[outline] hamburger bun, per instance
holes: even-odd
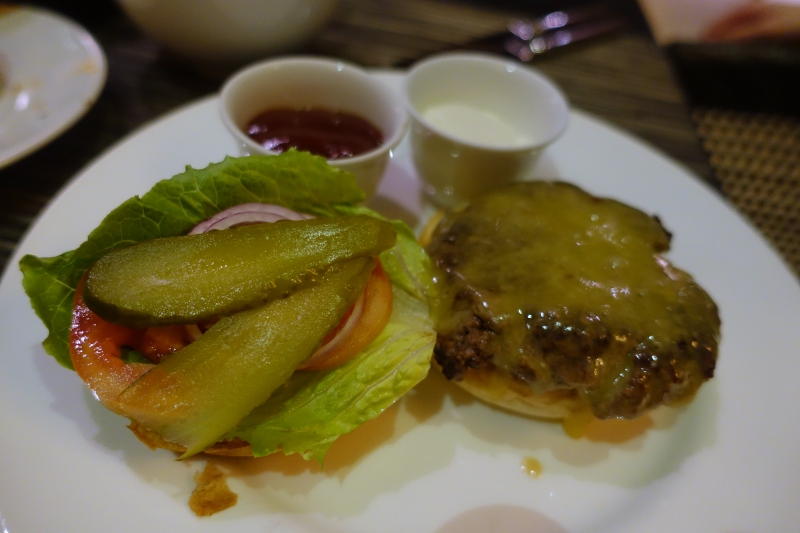
[[[661,404],[675,404],[692,397],[703,382],[713,376],[719,340],[719,318],[716,305],[691,276],[670,264],[660,255],[669,249],[671,234],[664,229],[659,219],[618,201],[593,196],[573,185],[561,182],[520,182],[482,196],[458,211],[439,211],[422,231],[420,241],[439,271],[434,279],[439,289],[435,315],[437,335],[434,359],[445,377],[481,400],[510,411],[539,418],[565,419],[591,412],[597,418],[634,418]]]

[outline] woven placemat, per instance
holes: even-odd
[[[781,253],[796,273],[800,276],[800,119],[783,116],[704,108],[698,108],[692,112],[698,133],[723,192],[761,231]]]

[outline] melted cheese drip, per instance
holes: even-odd
[[[590,425],[595,419],[591,411],[587,408],[573,413],[562,420],[562,426],[565,433],[570,437],[574,439],[579,439],[584,437],[587,435]]]

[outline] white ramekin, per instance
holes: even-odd
[[[349,158],[327,160],[331,165],[353,173],[368,198],[373,195],[379,184],[393,149],[402,140],[407,128],[407,113],[401,95],[378,79],[359,68],[343,61],[308,57],[292,57],[271,60],[255,64],[240,71],[227,80],[221,91],[220,108],[224,124],[239,143],[242,155],[257,154],[276,155],[274,151],[268,150],[250,138],[244,131],[247,124],[257,115],[269,109],[282,108],[308,109],[313,108],[352,113],[366,119],[382,131],[384,140],[380,146],[368,152]]]
[[[481,53],[451,53],[439,55],[415,64],[408,73],[405,90],[406,103],[411,117],[411,142],[413,158],[418,171],[425,183],[425,191],[433,201],[446,207],[455,208],[495,188],[530,176],[542,150],[560,136],[567,126],[569,111],[567,101],[559,89],[548,79],[522,63]],[[475,141],[469,124],[446,128],[431,121],[427,112],[441,105],[458,105],[496,119],[517,133],[515,141],[506,144],[496,139]]]

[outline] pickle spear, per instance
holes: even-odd
[[[134,383],[119,396],[124,414],[146,428],[153,430],[169,441],[184,445],[187,449],[184,458],[199,452],[218,441],[252,410],[266,401],[276,388],[287,381],[297,366],[310,356],[321,344],[326,334],[338,324],[342,316],[362,292],[375,264],[372,258],[360,258],[333,265],[322,277],[318,284],[295,292],[286,298],[274,300],[261,307],[240,312],[223,318],[192,344],[168,356]]]
[[[154,239],[116,250],[102,257],[89,271],[83,294],[87,306],[106,320],[132,328],[192,323],[258,306],[272,299],[284,297],[292,291],[312,284],[333,263],[355,258],[375,256],[395,244],[396,235],[391,223],[367,216],[343,216],[299,221],[285,221],[247,226],[193,235]]]

